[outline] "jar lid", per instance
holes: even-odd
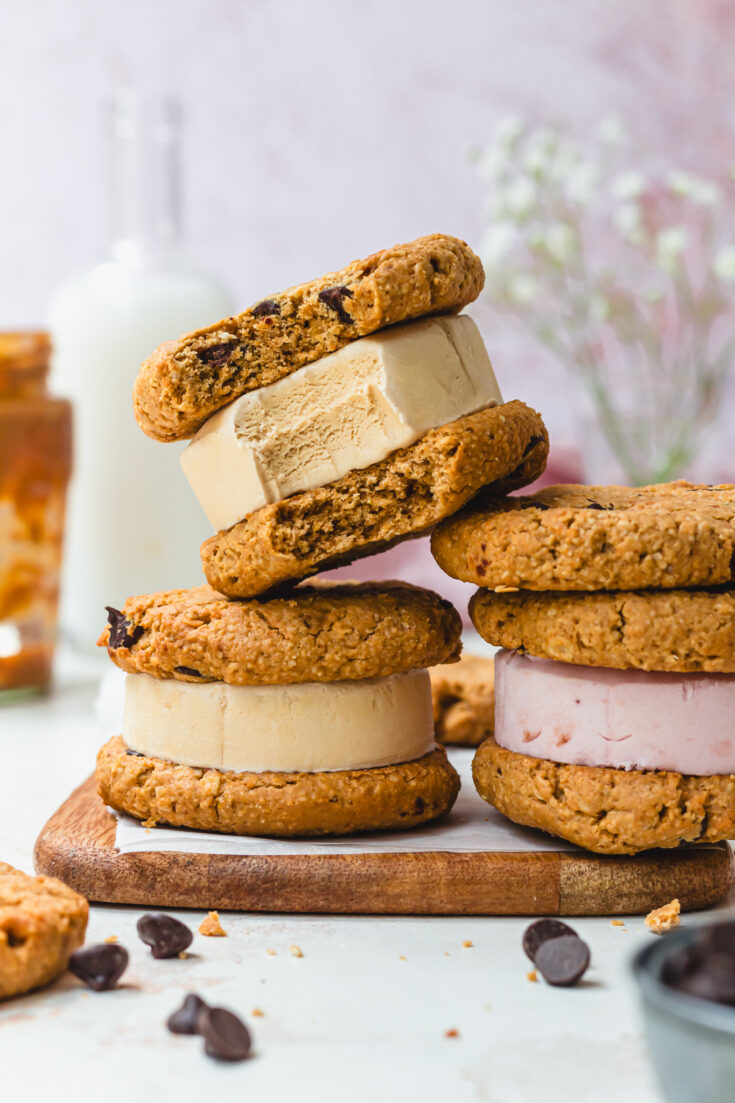
[[[19,396],[35,389],[44,381],[49,367],[52,346],[49,334],[43,331],[0,331],[0,393],[6,395]]]

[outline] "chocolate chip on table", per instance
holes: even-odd
[[[123,647],[130,649],[140,638],[145,631],[142,626],[131,626],[131,622],[126,618],[122,612],[110,606],[106,606],[110,628],[108,646],[113,649]]]
[[[280,306],[278,302],[272,299],[265,299],[252,307],[251,312],[255,317],[260,317],[280,314]]]
[[[179,665],[174,668],[174,672],[192,677],[203,677],[202,673],[195,669],[184,665]]]
[[[95,991],[102,991],[114,988],[127,967],[130,958],[124,947],[116,943],[102,943],[83,947],[73,952],[69,960],[69,970],[88,987]]]
[[[237,1061],[248,1057],[252,1047],[252,1038],[246,1026],[238,1016],[224,1008],[214,1007],[206,1007],[200,1011],[198,1019],[198,1030],[205,1042],[205,1053],[209,1056],[220,1060]]]
[[[191,1035],[199,1033],[198,1019],[201,1013],[208,1005],[196,993],[188,993],[181,1006],[169,1016],[166,1025],[171,1033]]]
[[[142,916],[137,922],[137,929],[140,939],[151,948],[152,956],[157,959],[171,958],[186,950],[191,943],[193,938],[192,931],[184,924],[172,916],[165,914],[149,913]]]
[[[347,324],[352,324],[354,320],[350,314],[346,311],[343,305],[343,298],[353,298],[353,292],[345,286],[334,286],[336,287],[326,288],[318,293],[318,299],[336,312],[341,321]]]
[[[562,921],[552,918],[544,918],[534,921],[524,932],[522,942],[523,948],[530,961],[535,962],[537,953],[540,946],[549,939],[565,936],[576,936],[576,932],[569,926]]]
[[[575,935],[565,935],[543,941],[536,954],[535,965],[549,985],[568,987],[577,983],[588,968],[590,960],[590,953],[588,945]]]

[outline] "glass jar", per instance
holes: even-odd
[[[52,345],[46,332],[0,333],[0,701],[43,690],[50,683],[55,638],[66,490],[71,470],[72,423],[70,402],[48,395],[46,383]]]

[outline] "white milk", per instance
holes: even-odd
[[[140,364],[160,342],[218,320],[230,313],[230,303],[217,282],[198,273],[184,257],[177,243],[176,178],[176,125],[162,133],[168,145],[161,149],[161,126],[150,138],[140,120],[140,105],[128,100],[116,103],[113,114],[113,164],[110,259],[65,282],[51,298],[49,324],[55,348],[53,370],[54,390],[73,400],[75,469],[69,501],[61,612],[63,630],[81,647],[92,648],[106,620],[104,605],[120,607],[128,595],[203,583],[198,545],[212,532],[177,463],[182,444],[163,444],[147,439],[134,420],[131,391]],[[169,114],[166,122],[176,124],[177,118]]]

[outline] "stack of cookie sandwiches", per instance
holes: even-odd
[[[147,821],[255,835],[314,835],[413,826],[447,812],[458,792],[458,777],[435,742],[428,667],[459,658],[461,623],[453,607],[429,591],[398,583],[346,584],[304,583],[309,576],[422,534],[489,485],[496,494],[530,483],[545,466],[549,442],[540,416],[521,402],[503,402],[482,339],[470,318],[457,313],[478,295],[484,279],[480,261],[462,241],[436,234],[353,263],[341,271],[264,299],[245,312],[160,347],[143,366],[134,388],[135,414],[145,433],[162,442],[192,438],[181,459],[184,472],[217,533],[201,547],[207,586],[133,598],[113,609],[100,642],[127,675],[124,732],[100,751],[97,773],[100,792],[109,805]]]
[[[559,485],[525,497],[483,501],[441,525],[433,535],[432,548],[437,561],[448,574],[481,586],[469,605],[473,622],[483,639],[502,648],[496,657],[496,732],[477,751],[472,769],[477,789],[486,800],[516,822],[543,829],[595,852],[615,854],[727,839],[735,835],[735,596],[731,581],[735,549],[735,487],[678,483],[640,488]]]

